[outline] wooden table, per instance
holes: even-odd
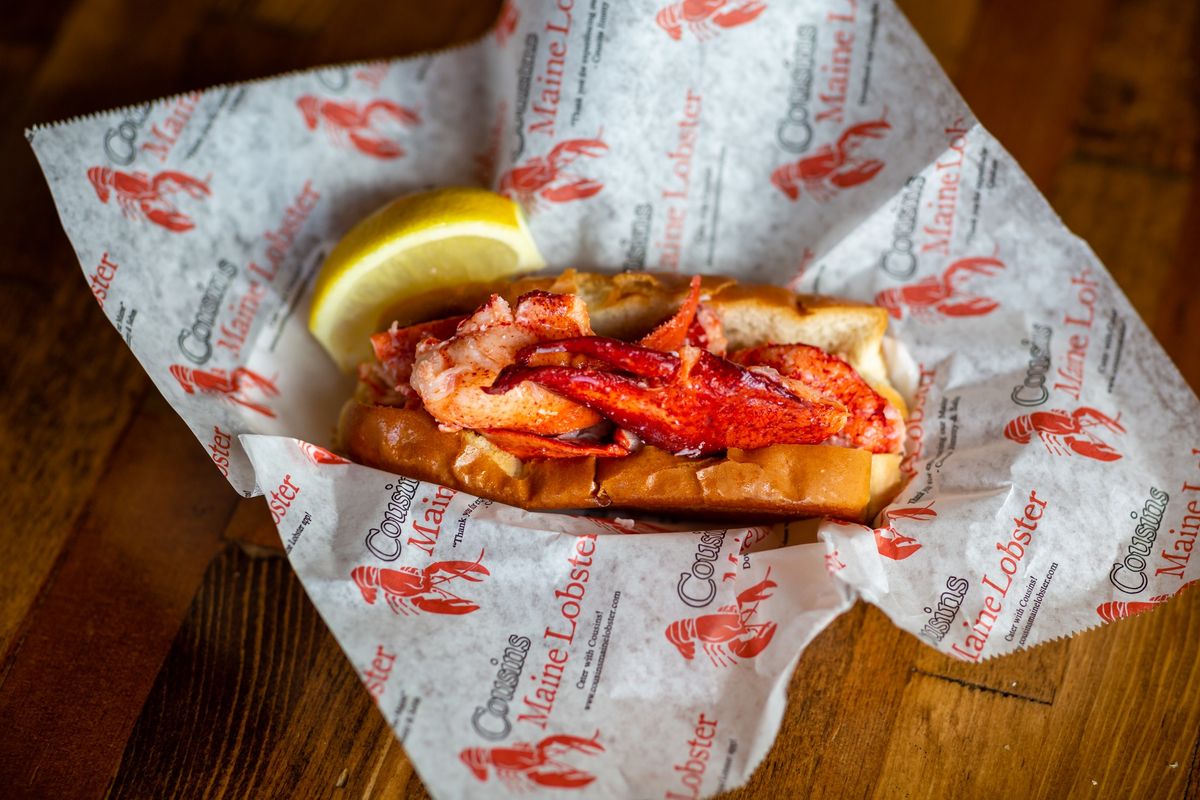
[[[0,28],[0,253],[0,431],[5,450],[0,487],[0,753],[0,795],[23,797],[425,797],[419,780],[283,559],[263,501],[237,499],[158,394],[90,298],[21,130],[26,125],[210,85],[326,63],[403,54],[463,41],[483,31],[497,11],[495,2],[234,2],[119,0],[45,0],[5,11]],[[834,797],[1200,797],[1200,592],[1191,592],[1154,613],[972,668],[937,655],[861,603],[822,634],[800,660],[780,738],[748,786],[729,797],[829,796]],[[1090,242],[1195,388],[1200,385],[1200,103],[1200,4],[1167,0],[902,0],[902,5],[982,120],[1028,170],[1072,228]]]

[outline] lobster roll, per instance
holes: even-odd
[[[557,277],[523,278],[461,310],[461,314],[390,328],[371,337],[375,359],[360,365],[357,391],[341,413],[339,446],[358,462],[529,509],[617,508],[667,514],[790,517],[828,516],[865,521],[897,491],[906,406],[887,378],[881,345],[888,315],[882,308],[830,298],[798,295],[778,287],[743,284],[721,276],[692,277],[645,273],[604,275],[568,270]]]

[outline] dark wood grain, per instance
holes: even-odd
[[[109,796],[116,798],[179,797],[326,797],[339,789],[346,797],[401,797],[414,774],[405,761],[389,757],[389,752],[400,750],[386,724],[282,557],[254,558],[229,545],[210,568],[148,698],[144,712],[130,738]]]
[[[393,3],[257,0],[61,0],[15,10],[0,29],[0,149],[7,175],[0,197],[0,437],[20,457],[0,466],[0,500],[14,523],[0,538],[0,786],[26,796],[211,797],[428,797],[418,777],[278,552],[278,538],[260,501],[236,501],[156,395],[78,281],[75,264],[20,130],[30,123],[293,68],[411,53],[464,41],[484,31],[499,2]],[[799,661],[779,739],[749,785],[729,797],[1095,797],[1200,798],[1200,592],[1192,592],[1150,614],[976,667],[948,660],[900,632],[879,612],[861,603],[819,635]],[[1092,244],[1193,387],[1200,385],[1200,6],[1175,0],[899,0],[983,122],[1021,162],[1071,228]],[[170,503],[187,505],[189,516],[148,544],[140,519],[165,520]],[[132,485],[193,479],[195,493],[133,498]],[[150,451],[147,436],[169,443]]]
[[[210,560],[220,549],[220,533],[238,501],[172,409],[157,394],[146,403],[113,452],[92,495],[81,505],[86,510],[27,616],[0,683],[0,785],[25,797],[98,796],[108,781],[142,704]]]

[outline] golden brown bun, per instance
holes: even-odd
[[[368,405],[351,399],[345,406],[339,425],[340,445],[355,461],[532,510],[606,508],[689,515],[775,517],[829,516],[866,522],[894,495],[900,485],[899,454],[875,455],[863,450],[823,445],[779,445],[752,451],[731,449],[721,458],[687,458],[649,447],[622,459],[582,458],[524,462],[470,431],[443,432],[425,411]],[[731,350],[763,343],[809,343],[846,358],[873,387],[904,412],[903,402],[888,382],[880,344],[888,321],[884,309],[837,299],[797,295],[778,287],[743,285],[719,276],[703,278],[705,301],[720,315]],[[501,293],[511,302],[532,289],[579,294],[586,300],[594,332],[632,341],[676,309],[688,290],[686,277],[643,273],[601,275],[570,270],[557,277],[519,279]]]
[[[443,432],[425,411],[368,405],[350,400],[343,409],[340,426],[342,446],[357,462],[532,510],[607,508],[693,516],[803,517],[829,516],[866,522],[880,501],[871,494],[875,483],[889,488],[898,477],[899,456],[875,456],[863,450],[821,445],[779,445],[751,451],[731,449],[724,458],[686,459],[647,445],[634,455],[617,459],[581,458],[523,462],[471,431]]]

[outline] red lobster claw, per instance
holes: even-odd
[[[363,134],[352,130],[348,135],[350,140],[358,150],[364,154],[381,159],[391,159],[403,156],[406,152],[397,142],[376,136]]]
[[[842,170],[830,176],[828,180],[832,184],[840,188],[847,188],[859,185],[868,181],[880,172],[885,165],[883,161],[874,159],[869,159],[852,168]]]
[[[432,576],[444,574],[451,578],[461,578],[473,582],[482,581],[482,576],[487,576],[491,574],[489,570],[480,563],[483,557],[482,551],[477,561],[443,561],[434,563],[424,570],[425,574]]]
[[[723,28],[728,28],[747,23],[757,18],[767,7],[765,3],[758,0],[753,0],[727,12],[711,16],[711,22]]]
[[[754,635],[747,639],[735,639],[730,641],[727,646],[730,653],[743,658],[752,658],[761,653],[769,644],[777,628],[776,622],[768,622],[756,627]]]
[[[143,205],[142,209],[147,219],[173,232],[183,232],[191,230],[195,227],[193,220],[187,215],[177,211],[162,208],[148,207]]]
[[[958,302],[945,302],[935,307],[943,315],[949,317],[965,317],[986,315],[998,307],[999,303],[989,298],[976,297]]]
[[[887,558],[898,561],[903,560],[914,554],[921,546],[916,539],[899,533],[893,528],[874,529],[874,534],[879,554]]]
[[[987,277],[993,277],[1006,268],[1002,261],[994,257],[967,257],[959,260],[947,267],[943,274],[943,281],[947,287],[953,291],[962,282],[972,275],[979,275]]]
[[[548,188],[542,191],[542,196],[547,200],[554,202],[565,202],[590,197],[600,192],[605,184],[599,181],[588,179],[581,179],[557,188]]]
[[[1105,444],[1089,440],[1091,439],[1068,436],[1063,439],[1071,450],[1080,455],[1104,462],[1110,462],[1121,459],[1121,453]]]
[[[860,139],[881,139],[887,131],[891,129],[891,125],[885,119],[881,119],[856,124],[846,129],[838,140],[839,147],[845,151],[849,149]]]
[[[479,609],[478,605],[470,600],[454,597],[431,597],[418,595],[407,599],[415,607],[426,612],[451,615],[460,615],[467,614]]]
[[[585,771],[563,765],[546,767],[535,770],[526,771],[524,775],[537,785],[558,788],[578,788],[589,785],[595,780],[595,776]]]
[[[591,139],[573,139],[562,142],[555,146],[547,155],[547,161],[557,170],[571,163],[578,158],[596,158],[605,154],[609,149],[608,145],[598,137]]]
[[[801,398],[794,383],[787,386],[762,374],[746,369],[697,348],[683,347],[679,356],[603,337],[592,336],[565,339],[528,346],[518,353],[516,365],[506,366],[486,393],[502,395],[526,379],[596,411],[648,443],[677,454],[700,455],[735,448],[754,449],[778,443],[821,443],[845,427],[847,415],[843,406],[816,393]],[[535,355],[564,353],[587,356],[635,376],[629,377],[588,367],[526,366]]]
[[[777,587],[778,584],[768,578],[765,578],[758,583],[753,585],[737,595],[737,601],[739,606],[746,603],[754,603],[766,600],[771,596],[770,590]]]

